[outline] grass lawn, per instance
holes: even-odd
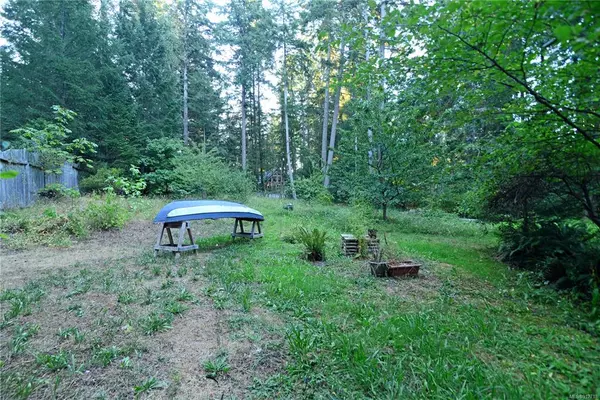
[[[265,214],[265,238],[253,241],[229,239],[230,221],[203,222],[193,226],[200,233],[201,252],[176,259],[166,256],[154,258],[151,252],[156,228],[144,222],[165,201],[145,199],[120,237],[95,234],[85,241],[64,249],[35,246],[18,251],[3,249],[0,258],[31,257],[33,266],[19,283],[10,284],[0,295],[3,316],[0,333],[0,379],[2,398],[214,398],[307,399],[492,398],[537,399],[600,396],[600,341],[585,313],[548,288],[537,288],[526,274],[513,271],[493,259],[494,235],[487,226],[439,213],[391,212],[391,221],[382,223],[361,207],[327,206],[296,202],[293,211],[283,210],[284,200],[252,198],[248,203]],[[395,250],[424,263],[419,279],[373,279],[364,261],[341,257],[339,235],[343,232],[361,232],[374,226]],[[302,260],[302,245],[293,242],[294,231],[301,226],[328,230],[327,263],[315,264]],[[135,227],[138,232],[134,249],[115,245],[116,239],[125,239]],[[96,249],[96,257],[69,259],[83,245]],[[13,270],[3,261],[2,282]]]

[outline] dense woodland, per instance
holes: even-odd
[[[285,194],[312,201],[371,205],[380,209],[385,220],[388,208],[427,208],[498,223],[501,239],[500,257],[508,263],[538,272],[541,280],[563,289],[574,288],[599,302],[600,266],[600,1],[439,2],[350,0],[273,1],[233,0],[216,2],[193,0],[68,0],[61,1],[7,0],[2,10],[1,148],[30,148],[45,153],[49,170],[67,160],[79,163],[84,175],[81,190],[100,191],[111,185],[126,194],[232,197],[269,189],[268,180],[278,173],[285,176]]]

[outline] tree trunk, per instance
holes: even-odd
[[[328,126],[329,108],[330,98],[329,87],[330,73],[331,51],[331,46],[332,45],[328,44],[328,51],[327,60],[325,68],[325,93],[323,109],[323,118],[322,137],[321,160],[321,167],[324,169],[326,165],[327,149],[327,134]]]
[[[369,145],[368,154],[368,169],[370,173],[373,173],[373,153],[374,155],[373,146],[373,131],[371,126],[369,125],[367,133]],[[368,65],[370,58],[370,49],[368,39],[368,29],[365,33],[365,44],[366,48],[365,57],[366,62]],[[371,93],[370,82],[367,82],[367,103],[370,111],[371,105],[370,106],[371,97]],[[364,17],[365,19],[365,23],[368,23],[368,9],[365,9]]]
[[[385,2],[383,0],[380,6],[381,28],[380,37],[379,60],[381,66],[385,59],[385,42],[386,38],[384,30],[384,19],[386,15]],[[385,89],[386,83],[385,78],[381,77],[381,82],[382,100],[380,104],[380,117],[383,116],[383,112],[385,107]],[[379,164],[382,162],[381,149],[380,147],[375,150],[377,154],[377,163]],[[380,134],[382,134],[384,124],[380,123]]]
[[[188,106],[188,57],[187,44],[188,14],[189,4],[188,0],[186,0],[184,8],[183,23],[183,139],[184,145],[187,145],[189,141],[189,129]]]
[[[264,168],[263,147],[263,143],[261,121],[261,117],[262,111],[261,106],[260,89],[261,73],[259,68],[257,83],[257,99],[258,103],[257,108],[258,113],[257,117],[258,131],[258,136],[259,158],[259,168],[260,174],[261,188],[264,193],[265,190],[265,184],[264,180],[265,180]]]
[[[387,219],[387,203],[383,203],[382,206],[383,216],[383,220],[386,221]]]
[[[242,90],[241,97],[242,95],[241,103],[242,125],[241,129],[242,131],[241,152],[242,150],[242,168],[245,172],[247,167],[246,140],[246,126],[247,122],[246,117],[246,90],[245,85],[246,84],[242,83]]]
[[[290,139],[288,117],[288,112],[287,108],[288,102],[288,86],[286,66],[286,47],[284,42],[283,74],[284,78],[284,108],[285,130],[286,152],[287,164],[288,176],[290,181],[290,185],[292,192],[292,196],[295,201],[297,199],[294,182],[292,163],[291,158],[290,143]]]
[[[183,64],[183,139],[184,145],[187,145],[189,141],[189,131],[188,126],[189,122],[188,115],[188,77],[187,54],[184,55],[185,58]]]
[[[257,123],[256,125],[257,120],[256,93],[256,75],[254,71],[252,74],[252,113],[251,122],[252,130],[251,128],[252,146],[254,174],[257,183],[259,179],[258,152]]]
[[[330,184],[329,169],[332,163],[336,137],[337,124],[339,115],[340,101],[344,60],[344,39],[342,38],[340,45],[340,56],[337,80],[338,80],[334,100],[334,110],[332,124],[327,161],[325,168],[324,186],[327,188]]]

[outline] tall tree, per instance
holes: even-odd
[[[207,135],[210,137],[215,135],[218,129],[218,122],[221,109],[221,100],[218,93],[215,89],[219,77],[214,68],[214,62],[212,55],[211,41],[213,38],[212,25],[207,16],[210,9],[210,4],[189,0],[179,0],[175,4],[174,10],[175,18],[178,24],[179,48],[176,52],[180,54],[181,88],[182,92],[183,140],[185,145],[190,141],[205,141]]]
[[[327,161],[325,169],[324,184],[325,187],[329,187],[330,183],[330,179],[329,170],[332,164],[334,151],[336,140],[337,127],[340,109],[340,103],[341,91],[343,82],[344,64],[345,55],[344,54],[345,45],[344,40],[344,36],[340,41],[339,57],[336,87],[334,98],[334,110],[333,114]]]
[[[101,116],[97,114],[100,83],[96,66],[100,38],[97,22],[93,19],[94,7],[89,0],[55,1],[10,0],[5,4],[2,14],[4,21],[2,28],[2,37],[9,43],[2,47],[2,94],[1,98],[2,120],[2,137],[10,139],[9,131],[37,118],[51,119],[50,112],[52,105],[59,105],[78,113],[79,117],[72,125],[73,135],[80,135],[91,130],[98,130],[93,121],[101,121]]]

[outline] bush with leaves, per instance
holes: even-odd
[[[305,178],[301,178],[295,181],[296,196],[300,199],[311,201],[316,201],[325,204],[331,204],[333,200],[333,197],[327,189],[323,185],[323,176],[320,174],[313,174],[312,176]],[[286,194],[290,195],[290,190],[288,186],[286,186]]]
[[[600,286],[600,237],[597,233],[595,227],[581,222],[564,222],[544,221],[539,223],[531,224],[525,229],[522,224],[505,224],[498,230],[501,238],[500,255],[501,259],[516,266],[538,272],[541,279],[554,284],[561,289],[576,288],[579,292],[591,294],[594,289]]]
[[[62,167],[65,162],[69,162],[75,164],[80,164],[90,168],[92,167],[92,161],[88,158],[86,158],[88,154],[96,153],[96,144],[84,138],[80,138],[69,140],[72,131],[67,127],[77,114],[72,111],[56,105],[53,108],[55,116],[54,121],[42,121],[11,131],[12,134],[19,135],[26,148],[39,154],[42,169],[46,172],[59,174],[62,173]]]
[[[176,166],[173,172],[175,176],[172,183],[172,191],[181,196],[197,195],[204,198],[220,198],[244,201],[252,194],[254,187],[246,174],[229,166],[213,152],[203,153],[200,149],[190,148],[176,158]]]
[[[67,197],[72,198],[76,198],[80,196],[78,189],[68,188],[63,185],[59,183],[54,183],[56,184],[51,184],[47,185],[43,188],[38,191],[38,195],[41,197],[51,199],[58,199]]]
[[[182,141],[170,138],[162,138],[148,141],[141,160],[141,170],[143,179],[147,182],[148,193],[161,195],[168,194],[172,194],[174,191],[172,186],[176,176],[174,171],[178,162],[177,157],[181,155],[186,149],[183,145]]]
[[[129,211],[119,198],[114,193],[107,193],[101,201],[90,203],[86,211],[86,215],[91,228],[95,230],[100,230],[119,229],[123,227],[127,221],[129,215]]]
[[[111,168],[103,167],[97,169],[95,173],[87,176],[81,179],[79,183],[80,190],[84,193],[100,193],[104,191],[107,186],[107,181],[109,181],[109,178],[117,178],[123,176],[123,170],[116,168]]]
[[[131,178],[120,176],[108,176],[106,180],[107,185],[104,189],[105,192],[114,193],[128,197],[139,197],[147,186],[146,181],[141,176],[140,170],[135,166],[131,164],[130,170]]]

